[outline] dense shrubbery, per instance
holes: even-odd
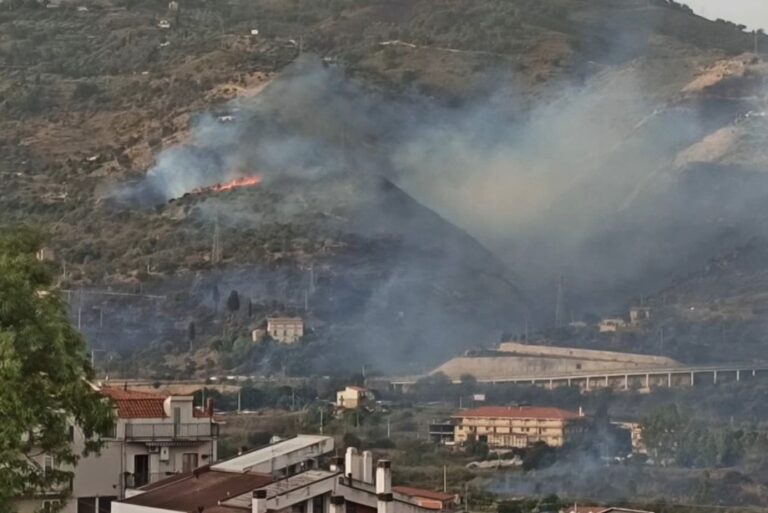
[[[693,417],[690,412],[682,411],[674,405],[668,405],[657,410],[643,420],[643,435],[652,457],[659,464],[675,464],[687,467],[726,467],[740,465],[747,463],[763,466],[768,445],[768,431],[751,428],[738,428],[725,423],[705,423]]]

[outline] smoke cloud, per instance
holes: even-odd
[[[645,94],[648,86],[641,67],[605,72],[580,85],[561,85],[532,105],[504,87],[460,104],[447,105],[413,92],[394,98],[366,89],[337,69],[308,56],[298,61],[255,98],[232,104],[235,122],[223,123],[212,116],[201,116],[194,125],[189,145],[164,152],[142,182],[126,187],[118,193],[144,204],[163,202],[200,187],[251,174],[262,176],[267,190],[295,179],[327,183],[310,194],[292,192],[286,186],[278,213],[284,222],[308,212],[324,212],[331,220],[339,202],[347,202],[345,180],[376,176],[391,180],[422,203],[481,241],[511,270],[510,282],[525,289],[541,324],[550,322],[550,306],[559,276],[566,282],[570,313],[575,316],[657,290],[670,279],[682,275],[753,234],[760,227],[753,207],[766,197],[766,181],[751,168],[730,172],[719,167],[675,164],[678,154],[710,133],[737,120],[754,107],[749,101],[681,95],[674,104],[666,104]],[[378,191],[367,187],[365,194],[354,199],[356,215],[333,221],[360,234],[395,232],[421,242],[435,236],[401,217],[383,214],[376,208]],[[238,222],[257,222],[251,212],[230,208],[223,212]],[[518,311],[507,315],[509,327],[520,328],[525,315]],[[388,284],[370,299],[387,294]]]

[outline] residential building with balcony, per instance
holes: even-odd
[[[110,513],[112,501],[123,498],[128,489],[137,488],[181,473],[190,472],[199,466],[213,463],[217,457],[218,424],[212,418],[212,404],[207,412],[193,407],[193,396],[169,396],[105,387],[99,390],[105,398],[113,403],[117,420],[111,437],[107,438],[100,453],[81,458],[77,465],[65,499],[60,490],[21,500],[15,505],[20,513],[32,513],[54,502],[65,502],[62,512],[67,513]],[[85,442],[83,433],[73,425],[71,438],[76,453],[81,452]],[[56,468],[56,462],[46,455],[41,455],[39,464]]]
[[[455,443],[456,419],[433,419],[428,426],[428,432],[430,440],[434,443],[440,445],[453,446]]]
[[[558,408],[525,406],[511,407],[497,407],[488,406],[460,411],[453,416],[456,423],[454,440],[461,445],[471,438],[486,443],[491,449],[504,448],[523,448],[542,441],[551,447],[560,447],[578,437],[585,429],[586,419],[581,413],[564,410]]]

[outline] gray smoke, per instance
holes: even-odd
[[[367,90],[341,73],[307,57],[295,64],[255,99],[237,104],[236,122],[223,124],[210,116],[201,116],[193,127],[190,145],[164,151],[144,181],[130,190],[144,203],[178,197],[193,189],[255,172],[268,180],[291,177],[309,180],[345,172],[389,177],[417,199],[485,243],[517,273],[525,276],[529,290],[551,290],[534,299],[547,302],[557,276],[564,276],[574,303],[588,298],[587,307],[614,304],[638,293],[638,280],[644,283],[643,294],[681,273],[680,260],[694,258],[693,266],[717,254],[718,248],[709,246],[725,230],[746,221],[746,209],[765,195],[766,187],[759,178],[742,183],[727,176],[722,186],[735,195],[726,205],[715,203],[702,183],[721,180],[711,172],[690,172],[672,165],[679,151],[741,115],[751,107],[743,102],[685,99],[674,105],[663,105],[643,95],[645,76],[634,70],[598,75],[584,85],[559,87],[556,94],[528,107],[505,89],[448,107],[414,93],[395,100]],[[282,208],[295,213],[307,207],[301,203],[283,202]],[[329,208],[336,199],[327,197]]]

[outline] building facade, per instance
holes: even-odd
[[[617,332],[627,327],[627,323],[624,319],[620,318],[606,318],[602,319],[598,325],[598,331],[601,333]]]
[[[456,423],[454,439],[456,443],[463,444],[472,438],[485,443],[492,449],[527,447],[542,441],[551,447],[560,447],[578,437],[585,430],[586,418],[579,413],[556,408],[523,406],[517,407],[494,407],[488,406],[459,412],[452,417]]]
[[[428,432],[431,443],[432,442],[439,445],[451,446],[455,445],[455,435],[457,423],[455,419],[432,419],[428,426]]]
[[[650,320],[651,316],[651,311],[650,307],[640,306],[634,306],[629,309],[630,325],[636,326],[641,324],[646,321]]]
[[[100,453],[81,458],[74,470],[74,476],[68,488],[68,497],[64,500],[59,490],[17,501],[18,513],[32,513],[46,507],[51,501],[65,502],[63,513],[110,513],[112,502],[125,496],[127,490],[149,484],[179,473],[191,471],[201,465],[212,463],[217,457],[218,426],[210,413],[194,408],[192,396],[168,396],[111,388],[101,388],[100,393],[114,404],[117,422],[112,436],[106,439]],[[72,438],[75,452],[81,452],[85,443],[83,433],[73,425]],[[44,467],[62,468],[48,456],[41,455],[38,462]]]
[[[272,339],[284,344],[293,344],[299,341],[304,336],[304,322],[301,318],[295,317],[272,317],[267,319],[267,332]]]
[[[362,387],[354,386],[347,386],[345,389],[337,392],[336,407],[344,409],[355,409],[374,399],[373,395],[369,390]]]

